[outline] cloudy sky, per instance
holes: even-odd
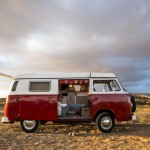
[[[23,73],[40,72],[46,72],[50,71],[55,72],[112,72],[117,75],[127,90],[131,92],[150,92],[150,23],[150,1],[146,0],[95,0],[93,1],[89,0],[0,0],[0,72],[12,75]],[[5,94],[11,80],[0,77],[0,96]]]

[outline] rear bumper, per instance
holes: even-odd
[[[133,121],[137,120],[136,114],[132,114],[132,119]]]
[[[7,117],[2,117],[2,123],[11,123]]]

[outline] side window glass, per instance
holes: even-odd
[[[30,82],[29,91],[34,92],[46,92],[50,91],[50,82]]]
[[[113,91],[120,91],[121,90],[116,80],[113,80],[111,83],[111,84]]]
[[[93,83],[93,91],[98,92],[105,92],[112,91],[112,89],[110,85],[111,80],[94,80]]]
[[[17,86],[19,81],[15,81],[12,87],[12,91],[16,91]]]
[[[121,90],[119,85],[118,84],[116,80],[94,80],[93,83],[93,91],[98,92],[107,92],[116,91],[120,91]]]

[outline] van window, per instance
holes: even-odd
[[[15,81],[12,87],[12,91],[16,91],[17,85],[19,81]]]
[[[94,80],[93,83],[93,91],[98,92],[103,92],[116,91],[120,91],[121,90],[117,82],[115,81],[117,80]]]
[[[30,82],[29,91],[36,92],[45,92],[50,91],[50,82]]]
[[[119,84],[118,86],[118,82],[116,80],[112,80],[114,81],[110,82],[111,88],[112,86],[113,91],[120,91],[121,90]]]

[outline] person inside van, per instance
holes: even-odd
[[[61,101],[63,100],[63,96],[62,95],[59,95],[58,103],[57,103],[57,112],[58,112],[58,116],[63,116],[61,114],[63,109],[64,109],[63,113],[65,111],[66,112],[67,108],[64,108],[67,107],[67,104],[62,104]],[[65,116],[67,113],[65,113]],[[63,114],[64,114],[64,113]],[[64,116],[64,115],[63,115]]]
[[[57,108],[58,116],[64,117],[65,116],[66,116],[69,111],[70,106],[72,108],[79,109],[84,106],[86,105],[82,104],[72,104],[70,103],[66,104],[62,104],[61,101],[63,100],[63,96],[61,95],[59,95],[58,103],[57,104]]]

